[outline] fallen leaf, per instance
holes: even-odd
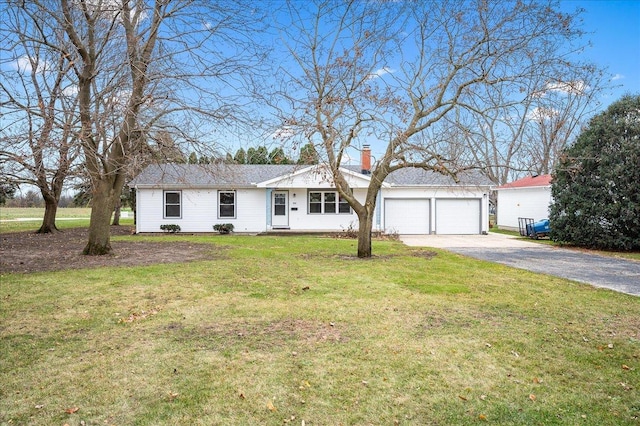
[[[530,394],[529,397],[530,400],[535,402],[536,400],[536,396],[534,394]]]
[[[542,383],[542,379],[538,378],[539,377],[534,377],[533,379],[533,383],[540,384],[538,383]]]
[[[240,393],[239,396],[240,399],[246,399],[245,395],[242,393]]]
[[[624,364],[622,365],[622,369],[626,370],[630,370],[630,367]]]
[[[486,395],[481,395],[480,398],[481,400],[485,401],[487,397]]]
[[[487,417],[483,414],[481,414],[478,416],[479,420],[486,421],[487,419]]]
[[[267,409],[273,412],[277,411],[277,409],[270,400],[269,402],[268,400],[267,406],[266,404]]]
[[[79,407],[74,407],[72,408],[68,408],[64,411],[68,414],[73,414],[79,411]]]

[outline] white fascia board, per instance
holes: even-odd
[[[520,187],[502,188],[497,187],[493,190],[499,191],[508,190],[516,190],[537,189],[550,189],[552,185],[540,185],[536,186],[524,186]]]
[[[289,174],[284,175],[273,178],[266,181],[256,183],[255,186],[258,188],[264,188],[268,187],[273,186],[283,181],[289,180],[301,175],[309,172],[317,166],[308,166]]]
[[[237,189],[245,189],[256,188],[256,185],[237,185],[233,184],[227,185],[209,185],[211,184],[203,185],[181,184],[138,184],[133,187],[136,189],[167,189],[172,190],[199,189],[226,189],[230,188]]]
[[[441,189],[476,189],[486,191],[491,189],[491,185],[460,184],[446,185],[415,184],[390,184],[386,187],[395,188],[409,188],[413,189],[418,188]]]
[[[345,175],[347,175],[353,177],[354,179],[358,179],[363,181],[367,184],[361,187],[362,188],[367,188],[369,185],[371,181],[371,175],[366,175],[351,170],[340,168],[340,171]],[[381,188],[390,188],[392,185],[386,182],[382,182]]]

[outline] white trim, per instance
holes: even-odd
[[[217,208],[217,219],[221,220],[230,219],[236,219],[238,214],[238,199],[236,190],[228,190],[219,189],[217,192],[217,198],[216,202]],[[233,193],[233,216],[222,216],[220,210],[222,205],[220,201],[220,197],[221,193]],[[224,206],[228,206],[231,204],[224,204]]]
[[[163,215],[163,219],[170,219],[168,220],[177,219],[182,219],[182,190],[163,190],[162,197],[163,195],[163,204],[162,202],[163,209],[162,213]],[[178,216],[167,216],[167,205],[172,206],[179,206],[179,212]],[[167,200],[166,197],[168,193],[173,194],[178,194],[179,199],[177,204],[167,204]]]

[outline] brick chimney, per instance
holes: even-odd
[[[361,170],[362,174],[366,174],[367,175],[371,173],[371,154],[370,145],[366,144],[365,146],[364,144],[361,153]]]

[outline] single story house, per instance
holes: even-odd
[[[149,165],[129,184],[136,192],[136,233],[161,232],[160,226],[164,224],[178,224],[183,232],[213,232],[214,224],[229,223],[234,224],[234,232],[259,233],[281,230],[308,232],[335,232],[358,227],[358,218],[349,205],[337,192],[327,169],[321,165],[253,165],[219,164],[206,165],[169,163]],[[378,194],[373,225],[374,231],[404,234],[479,234],[488,232],[488,198],[491,182],[475,172],[460,174],[458,184],[449,176],[414,168],[399,169],[389,175]],[[371,177],[367,170],[349,166],[340,169],[359,200],[364,202]]]
[[[511,230],[518,230],[518,217],[531,218],[536,221],[548,218],[549,214],[549,207],[552,201],[551,194],[551,175],[545,174],[546,175],[529,176],[495,188],[497,195],[497,214],[496,223],[499,228]]]

